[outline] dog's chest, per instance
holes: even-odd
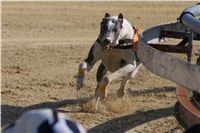
[[[121,62],[122,60],[126,61],[127,65],[128,63],[133,64],[135,60],[134,55],[132,50],[128,50],[114,49],[110,50],[112,51],[106,52],[102,52],[101,57],[102,62],[106,68],[108,70],[112,72],[116,71],[117,69],[121,68]]]

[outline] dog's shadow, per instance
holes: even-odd
[[[161,118],[169,116],[174,115],[174,108],[172,107],[168,107],[170,108],[163,108],[155,110],[151,110],[143,112],[137,112],[132,115],[123,116],[118,118],[115,118],[111,120],[107,121],[106,122],[96,126],[88,130],[88,133],[124,133],[129,130],[133,128],[141,125],[148,122]]]

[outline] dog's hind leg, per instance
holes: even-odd
[[[104,76],[98,87],[95,95],[97,96],[95,97],[105,98],[107,94],[107,86],[115,79],[122,77],[127,77],[127,75],[131,75],[133,73],[131,72],[135,70],[135,66],[131,64],[128,64],[123,67],[119,69],[113,73],[112,73],[109,75]]]
[[[97,88],[98,88],[100,83],[105,75],[107,71],[104,65],[101,63],[98,68],[96,75],[97,86],[95,92],[96,94]]]
[[[96,79],[97,83],[100,83],[103,78],[103,77],[106,73],[107,71],[104,65],[101,63],[98,68],[96,75]]]
[[[124,98],[126,92],[126,88],[129,81],[130,77],[127,77],[123,79],[121,83],[120,87],[117,92],[117,96],[121,98]]]
[[[126,93],[127,83],[128,85],[129,79],[134,78],[137,73],[140,66],[139,64],[136,69],[129,73],[128,73],[126,77],[122,80],[121,85],[117,92],[117,96],[123,98],[124,98],[124,97]]]
[[[96,111],[98,108],[98,104],[100,100],[100,99],[104,99],[107,95],[107,86],[115,79],[122,77],[127,77],[127,75],[132,75],[132,73],[136,68],[135,66],[131,64],[128,64],[123,67],[114,72],[109,75],[104,76],[102,80],[99,84],[97,88],[95,93],[96,99]]]

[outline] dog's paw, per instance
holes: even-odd
[[[105,84],[100,84],[102,85],[98,85],[100,86],[96,89],[95,94],[96,97],[101,99],[105,99],[107,96],[107,85]]]

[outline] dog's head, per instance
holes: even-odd
[[[117,16],[119,17],[110,16],[110,14],[106,13],[103,19],[102,20],[100,28],[100,33],[99,38],[101,45],[101,47],[103,51],[109,51],[112,47],[116,45],[116,40],[117,40],[119,35],[122,28],[123,19],[123,15],[121,13]]]

